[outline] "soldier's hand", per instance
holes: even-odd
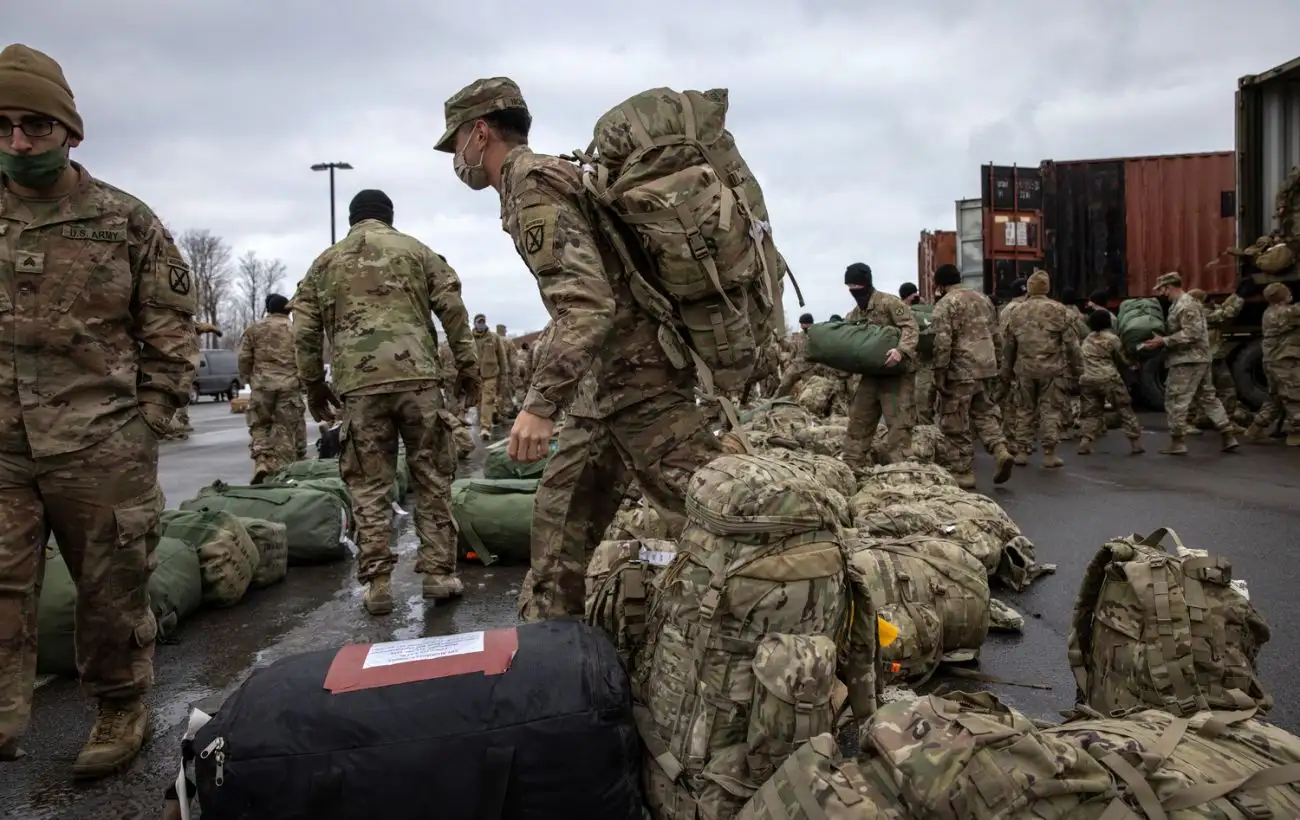
[[[466,406],[479,404],[482,383],[481,378],[476,370],[466,370],[458,373],[455,379],[453,393]]]
[[[521,411],[515,419],[509,436],[508,455],[512,460],[527,463],[536,462],[545,456],[549,450],[550,439],[554,433],[554,422],[526,411]]]
[[[327,383],[321,381],[307,385],[308,401],[308,409],[314,420],[318,422],[333,422],[336,418],[334,408],[341,408],[342,403]]]
[[[143,402],[138,405],[141,416],[153,432],[160,437],[165,437],[171,434],[173,419],[176,411],[172,407],[150,402]]]

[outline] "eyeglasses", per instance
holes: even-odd
[[[0,118],[0,137],[11,137],[16,129],[20,130],[28,137],[40,137],[49,136],[53,131],[57,121],[50,119],[25,119],[16,124],[6,118]]]

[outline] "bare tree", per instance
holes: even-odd
[[[177,242],[178,248],[189,264],[195,285],[197,306],[200,320],[220,326],[222,308],[229,291],[231,272],[230,265],[232,250],[226,242],[206,229],[190,229],[181,234]]]

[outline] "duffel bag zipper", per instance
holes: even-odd
[[[209,743],[200,753],[199,758],[206,759],[210,757],[214,759],[216,767],[214,782],[217,787],[222,787],[224,780],[224,764],[225,756],[224,749],[226,744],[224,738],[219,736]]]

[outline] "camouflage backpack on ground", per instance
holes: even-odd
[[[648,614],[653,602],[653,581],[677,554],[677,545],[674,541],[650,539],[603,541],[593,552],[586,571],[585,621],[609,634],[631,677],[635,701],[644,701],[644,687],[648,663],[642,663],[642,648],[650,641],[648,656],[653,654],[653,635],[647,635],[646,628]]]
[[[908,817],[936,820],[1100,820],[1117,793],[1109,771],[1076,742],[1044,733],[1023,715],[1003,705],[992,695],[955,693],[947,697],[929,696],[881,705],[862,737],[863,754],[887,768],[898,792],[897,804],[908,810]],[[1133,814],[1105,815],[1106,820],[1133,820]]]
[[[864,765],[843,758],[832,734],[822,734],[799,747],[758,791],[738,816],[739,820],[911,820],[911,816],[898,805],[897,789],[884,765],[878,761]]]
[[[1268,625],[1249,600],[1231,585],[1231,566],[1225,559],[1207,556],[1182,556],[1166,553],[1160,543],[1168,535],[1181,547],[1177,534],[1161,528],[1145,538],[1132,536],[1108,542],[1095,556],[1086,571],[1074,609],[1068,657],[1078,685],[1078,700],[1103,714],[1139,707],[1159,708],[1179,716],[1206,709],[1270,708],[1272,701],[1256,674],[1256,655],[1269,638]]]
[[[674,563],[659,576],[649,630],[656,635],[645,706],[635,710],[641,735],[649,753],[646,766],[647,801],[655,820],[731,819],[800,742],[832,729],[831,699],[840,642],[849,625],[848,588],[840,531],[849,522],[845,501],[797,468],[760,455],[724,455],[698,470],[690,480],[686,502],[687,522]]]
[[[1114,817],[1222,820],[1229,818],[1300,818],[1300,738],[1250,717],[1254,710],[1231,712],[1201,712],[1189,718],[1178,718],[1159,710],[1142,710],[1111,719],[1095,714],[1043,731],[1043,736],[1074,743],[1111,771],[1130,812],[1114,811]]]
[[[616,218],[605,230],[632,277],[632,291],[640,306],[661,323],[660,343],[677,368],[696,366],[704,393],[713,397],[742,389],[754,373],[759,347],[785,326],[781,302],[786,265],[774,245],[769,218],[761,189],[725,126],[728,103],[727,89],[679,92],[658,87],[635,95],[606,112],[596,123],[590,148],[574,155],[587,166],[584,183],[595,199]],[[637,244],[624,240],[630,233]]]
[[[202,581],[202,601],[205,606],[221,607],[232,606],[241,600],[249,588],[260,562],[257,548],[238,517],[222,510],[168,510],[163,513],[161,521],[161,535],[184,541],[197,551],[199,556]]]
[[[880,647],[883,683],[924,680],[937,669],[946,652],[949,660],[970,660],[976,658],[990,627],[988,579],[983,566],[958,544],[928,536],[912,536],[894,540],[854,539],[850,541],[850,574],[854,584],[865,584],[878,616],[898,628],[900,634],[890,645]]]

